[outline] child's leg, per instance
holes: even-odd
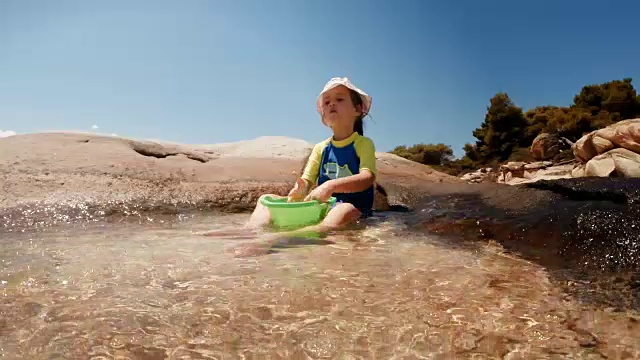
[[[266,226],[270,223],[270,215],[269,211],[265,206],[261,204],[260,199],[266,196],[276,199],[282,198],[282,196],[271,194],[266,194],[261,196],[257,203],[255,208],[247,224],[247,227],[252,228],[260,228]]]
[[[269,224],[270,220],[270,214],[267,208],[258,201],[256,206],[248,222],[245,224],[244,228],[224,229],[219,229],[198,233],[199,235],[215,237],[221,237],[242,239],[247,237],[254,238],[257,231]],[[283,197],[281,196],[270,194],[260,196],[269,196],[275,199]]]
[[[350,203],[338,203],[334,208],[330,210],[319,226],[326,231],[334,230],[347,225],[359,219],[361,212]]]
[[[345,226],[357,220],[362,213],[351,204],[347,203],[339,203],[332,209],[328,213],[321,223],[294,230],[269,234],[262,237],[260,242],[247,245],[234,249],[236,256],[249,256],[262,255],[266,254],[273,245],[285,238],[293,237],[320,236],[328,232]]]
[[[312,225],[300,229],[282,233],[279,234],[286,236],[293,236],[298,234],[311,233],[325,233],[346,226],[360,218],[361,212],[349,203],[338,203],[333,209],[332,208],[320,224]]]

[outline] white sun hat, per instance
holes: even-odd
[[[363,106],[362,107],[363,116],[368,114],[371,107],[372,97],[351,83],[347,77],[334,77],[328,81],[321,93],[318,96],[316,102],[318,112],[322,114],[322,95],[326,92],[336,87],[337,86],[342,85],[350,89],[355,91],[359,94],[362,99]]]

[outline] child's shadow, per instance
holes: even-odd
[[[329,240],[316,238],[296,237],[287,237],[280,240],[272,244],[272,248],[278,249],[282,249],[291,248],[308,245],[323,245],[334,244],[335,242]]]

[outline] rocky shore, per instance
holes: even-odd
[[[615,123],[602,129],[592,131],[584,135],[574,143],[552,134],[542,133],[535,138],[529,150],[534,162],[512,161],[504,163],[497,168],[486,167],[464,174],[460,179],[470,183],[497,182],[512,185],[531,183],[543,180],[550,180],[568,178],[595,177],[612,177],[635,178],[640,177],[640,119],[630,119]]]
[[[243,142],[213,145],[185,145],[88,134],[66,133],[42,133],[0,138],[0,235],[18,231],[44,231],[57,225],[84,224],[89,221],[137,221],[146,222],[165,217],[172,219],[196,211],[249,212],[262,193],[286,194],[309,154],[311,145],[303,141],[280,137],[265,137]],[[473,184],[390,154],[378,153],[380,189],[376,193],[376,207],[380,210],[409,210],[398,217],[413,231],[443,238],[446,246],[475,246],[493,242],[522,258],[545,266],[551,281],[582,302],[615,309],[640,309],[640,261],[637,255],[640,250],[640,179],[585,177],[532,182],[518,185],[509,185],[492,182]]]
[[[251,211],[261,193],[286,194],[309,154],[311,144],[298,140],[279,137],[266,137],[244,142],[214,145],[186,145],[137,140],[91,134],[63,133],[44,133],[12,136],[0,140],[0,231],[32,230],[61,223],[78,222],[118,216],[146,216],[150,214],[174,214],[192,210]],[[391,154],[378,153],[379,183],[383,187],[377,192],[376,205],[378,210],[410,209],[405,219],[412,229],[444,236],[455,236],[458,241],[497,241],[509,250],[550,267],[620,272],[640,272],[640,262],[637,257],[640,234],[640,180],[618,178],[584,178],[551,180],[511,186],[497,183],[470,184],[465,181]],[[628,284],[640,284],[639,278]]]
[[[38,133],[12,136],[0,139],[0,210],[5,228],[27,227],[44,222],[52,217],[61,216],[60,223],[71,218],[86,219],[109,215],[146,212],[173,213],[182,209],[205,209],[221,211],[251,211],[260,195],[265,193],[286,194],[301,171],[313,145],[300,140],[281,137],[264,137],[249,141],[214,145],[187,145],[78,133]],[[390,154],[378,153],[380,184],[389,189],[414,188],[422,183],[454,184],[461,183],[456,178]],[[408,201],[406,192],[392,191],[389,200],[379,190],[376,200],[377,209],[389,210],[389,202],[400,204]]]

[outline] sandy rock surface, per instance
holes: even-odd
[[[37,133],[0,138],[0,207],[5,209],[32,203],[133,203],[143,207],[153,207],[159,204],[232,210],[246,210],[253,207],[258,197],[264,193],[286,194],[303,167],[313,145],[301,140],[279,137],[263,137],[254,140],[213,145],[189,145],[138,140],[82,133]],[[458,183],[459,179],[391,154],[378,153],[379,181],[382,185],[409,186],[427,182]]]
[[[585,135],[576,142],[572,148],[574,156],[582,163],[571,172],[574,177],[594,176],[605,177],[630,177],[635,178],[640,177],[640,119],[628,119],[616,123],[607,127],[593,131]]]
[[[260,195],[266,193],[286,194],[305,163],[307,154],[299,154],[306,146],[295,140],[300,147],[288,153],[289,147],[264,156],[266,137],[256,142],[255,152],[248,151],[254,143],[245,141],[244,148],[236,145],[181,145],[86,134],[47,134],[14,135],[0,139],[0,231],[36,230],[63,223],[89,221],[111,215],[116,222],[122,214],[136,221],[151,221],[162,216],[146,216],[147,211],[160,215],[182,215],[182,210],[213,209],[228,211],[250,211]],[[435,171],[428,167],[390,154],[379,153],[379,183],[385,187],[391,204],[407,204],[414,210],[403,219],[409,228],[464,239],[493,240],[536,261],[552,264],[587,264],[601,268],[612,264],[611,259],[622,269],[638,269],[637,251],[639,179],[599,178],[545,180],[514,186],[495,183],[468,184],[463,180]],[[569,165],[563,169],[543,168],[548,177],[562,177],[569,169]],[[287,139],[270,139],[277,142]]]
[[[266,157],[270,158],[301,159],[310,151],[314,145],[306,141],[282,136],[265,136],[250,140],[209,145],[197,145],[197,147],[213,153],[219,156],[250,158],[262,158]]]

